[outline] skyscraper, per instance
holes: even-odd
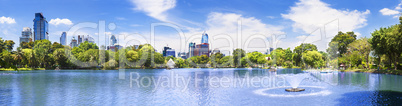
[[[42,13],[35,13],[35,17],[33,21],[34,23],[33,27],[34,31],[34,37],[33,39],[34,41],[39,40],[47,39],[49,38],[48,33],[48,23]]]
[[[117,42],[117,40],[115,36],[113,34],[110,39],[110,46],[112,46],[116,44]]]
[[[32,40],[32,29],[28,27],[24,27],[22,33],[21,34],[22,36],[20,38],[20,43],[25,42],[29,42],[30,40],[31,38]]]
[[[194,55],[195,43],[191,42],[189,44],[189,52],[187,58],[193,57]]]
[[[107,51],[108,50],[116,51],[119,50],[123,48],[124,47],[117,44],[117,40],[115,36],[113,34],[110,39],[110,43],[109,41],[110,45],[110,46],[107,47]]]
[[[77,39],[76,41],[75,37],[73,37],[70,43],[70,47],[73,47],[71,48],[76,47],[78,46]]]
[[[171,48],[166,46],[163,48],[163,52],[162,53],[165,58],[167,55],[167,50],[170,50]]]
[[[83,36],[78,35],[78,45],[80,45],[82,43],[83,39],[84,36],[82,35]]]
[[[66,45],[66,32],[62,32],[60,39],[60,44],[62,45]]]
[[[204,32],[202,35],[202,38],[201,43],[208,43],[208,34]]]
[[[175,52],[175,50],[173,49],[170,49],[166,50],[166,57],[171,56],[176,57]]]
[[[86,41],[90,43],[95,43],[94,40],[95,39],[90,36],[88,34],[86,38],[84,38],[84,43]]]

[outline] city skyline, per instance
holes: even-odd
[[[106,2],[97,2],[93,4],[88,1],[77,3],[77,1],[65,1],[64,5],[52,6],[58,2],[50,2],[45,4],[41,4],[29,1],[20,5],[24,8],[36,8],[31,10],[21,9],[12,9],[16,7],[7,4],[12,4],[16,2],[5,0],[0,5],[0,10],[14,10],[12,11],[1,11],[0,17],[1,21],[0,25],[2,29],[1,38],[18,41],[21,36],[21,30],[25,27],[30,27],[34,30],[32,20],[34,17],[34,13],[43,13],[49,23],[49,40],[53,42],[59,42],[61,32],[68,31],[70,27],[80,23],[89,22],[96,23],[103,19],[108,24],[113,22],[116,26],[115,30],[106,30],[106,34],[113,34],[117,35],[138,33],[149,37],[150,27],[152,23],[168,22],[181,27],[186,37],[199,36],[205,31],[209,33],[210,39],[219,34],[229,34],[231,37],[236,36],[237,21],[241,19],[243,31],[245,37],[252,34],[257,33],[265,34],[267,38],[273,34],[283,34],[287,37],[281,40],[277,47],[287,48],[288,47],[293,48],[301,43],[305,37],[311,33],[314,35],[314,29],[321,28],[328,22],[338,18],[339,28],[342,32],[355,31],[358,37],[366,37],[378,27],[385,27],[391,25],[397,21],[394,17],[397,16],[400,10],[400,1],[370,2],[372,1],[357,1],[299,0],[288,1],[278,4],[277,1],[266,1],[262,2],[252,1],[247,2],[235,1],[229,3],[223,4],[217,1],[212,1],[208,4],[199,3],[199,1],[172,1],[168,0],[164,3],[156,2],[149,3],[138,0],[126,0],[116,1],[109,5],[118,5],[123,8],[112,7],[106,10],[104,9],[99,10],[95,9],[109,4]],[[158,51],[162,51],[164,45],[168,44],[177,52],[181,52],[180,47],[181,44],[177,43],[179,37],[173,28],[157,27],[155,34],[156,42],[155,47]],[[96,29],[86,29],[74,34],[67,34],[67,45],[73,36],[82,35],[96,35]],[[188,42],[202,43],[198,39],[184,43],[186,46],[184,51],[188,51]],[[88,5],[88,7],[82,7],[74,9],[68,8],[68,6],[78,5]],[[334,35],[332,29],[328,27],[326,35]],[[146,8],[154,4],[160,8],[151,9]],[[210,44],[216,46],[224,45],[216,41]],[[320,4],[314,7],[319,9],[312,9],[311,3]],[[350,4],[362,4],[362,6],[355,6]],[[379,22],[373,21],[380,19],[384,21]],[[95,39],[95,42],[105,42]],[[318,47],[322,52],[324,47]],[[267,4],[262,7],[259,3]],[[220,48],[218,47],[212,47],[209,49]],[[252,5],[255,7],[249,7],[246,5]],[[192,8],[197,5],[200,8]],[[303,9],[306,11],[300,11],[297,9]],[[17,41],[15,46],[20,45]],[[76,11],[81,9],[86,11]]]

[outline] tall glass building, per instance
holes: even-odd
[[[66,45],[66,32],[62,32],[60,39],[60,44],[62,45]]]
[[[48,32],[48,23],[42,13],[35,13],[35,17],[33,21],[34,23],[33,27],[34,31],[34,39],[33,39],[34,41],[38,40],[49,39]]]
[[[29,42],[30,40],[31,38],[32,40],[32,29],[28,27],[24,27],[22,33],[21,34],[22,36],[20,38],[20,43],[25,42]]]
[[[166,57],[171,56],[176,57],[175,52],[175,50],[173,49],[170,49],[166,50]]]
[[[115,35],[112,35],[110,39],[110,46],[112,46],[116,44],[117,43],[117,39],[116,39]]]
[[[208,43],[208,34],[206,34],[205,32],[202,34],[202,38],[201,43]]]
[[[189,52],[187,58],[193,57],[194,56],[194,52],[196,44],[194,42],[190,42],[189,45]]]

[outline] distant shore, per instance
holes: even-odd
[[[401,75],[402,75],[402,70],[384,70],[368,69],[350,69],[352,70],[348,69],[350,70],[339,70],[342,72],[358,72],[373,73],[386,74]]]
[[[18,68],[18,71],[25,71],[38,70],[47,70],[44,68]],[[17,71],[11,68],[0,68],[0,71]]]
[[[340,72],[359,72],[372,73],[385,74],[402,75],[402,70],[381,70],[377,71],[376,69],[349,69],[347,70],[340,70]],[[19,71],[24,71],[41,70],[47,70],[44,68],[18,68]],[[61,69],[64,70],[108,70],[106,69]],[[15,71],[14,69],[10,68],[0,68],[0,71]],[[162,69],[160,68],[125,68],[128,69]],[[175,68],[178,69],[185,69],[183,68]],[[119,70],[117,69],[109,69],[112,70]],[[50,70],[55,70],[53,69],[47,69]],[[247,68],[246,66],[245,68]]]

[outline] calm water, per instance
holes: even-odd
[[[287,69],[276,72],[270,72],[266,70],[256,69],[177,69],[171,70],[159,69],[153,70],[131,69],[122,71],[116,70],[78,70],[44,71],[4,72],[0,72],[0,105],[105,105],[225,105],[229,104],[236,105],[287,105],[291,104],[336,105],[381,105],[385,104],[398,105],[402,104],[402,76],[379,74],[338,72],[336,73],[304,73],[297,69]],[[289,88],[289,84],[285,81],[284,76],[293,74],[308,74],[306,78],[301,82],[299,88],[305,88],[307,91],[299,92],[287,92],[283,89]]]

